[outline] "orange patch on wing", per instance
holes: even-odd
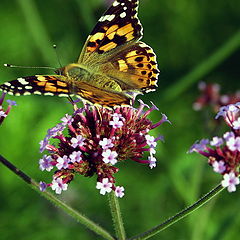
[[[118,45],[116,43],[112,42],[109,43],[100,47],[99,50],[101,50],[105,52],[110,50],[116,47]]]
[[[62,87],[66,87],[68,85],[66,83],[61,81],[57,81],[57,85]]]
[[[134,31],[134,29],[131,23],[128,24],[118,29],[116,33],[121,36],[123,36]],[[133,36],[131,33],[132,37],[133,39]]]
[[[125,60],[119,59],[121,60],[118,60],[119,67],[119,71],[126,72],[128,69],[128,65],[127,65]]]

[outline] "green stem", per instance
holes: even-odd
[[[172,85],[163,93],[162,98],[165,101],[170,101],[175,99],[176,98],[185,91],[193,84],[202,78],[211,71],[228,57],[237,49],[240,47],[240,31],[237,31],[233,36],[214,53],[209,57],[206,59],[185,76],[179,79],[176,83]]]
[[[98,225],[91,220],[86,217],[75,210],[57,198],[51,193],[47,191],[42,192],[39,188],[39,184],[34,180],[25,174],[25,173],[18,169],[12,164],[10,162],[0,155],[0,162],[1,162],[13,172],[17,175],[23,180],[27,183],[28,183],[30,187],[40,194],[45,198],[50,201],[55,205],[60,208],[75,219],[76,220],[97,234],[105,239],[110,240],[114,240],[114,239],[108,232]]]
[[[108,196],[109,202],[110,207],[113,221],[117,238],[119,240],[125,240],[126,238],[125,232],[121,215],[120,206],[117,197],[116,198],[115,194],[113,190]]]
[[[181,219],[185,217],[196,210],[209,201],[215,196],[221,192],[224,188],[220,184],[218,185],[208,193],[201,198],[196,202],[185,209],[181,211],[174,216],[171,217],[162,223],[153,228],[146,232],[133,237],[128,240],[140,240],[147,239],[155,235],[160,232],[169,227],[173,224],[177,222]]]

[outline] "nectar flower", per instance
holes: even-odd
[[[42,159],[39,160],[39,168],[43,171],[45,170],[50,172],[53,168],[52,163],[51,165],[52,160],[51,156],[45,155],[44,155]]]
[[[54,179],[52,182],[51,188],[57,193],[55,194],[61,194],[62,191],[66,191],[68,186],[66,183],[65,184],[61,178],[56,178],[58,179]]]
[[[79,152],[74,151],[69,157],[71,162],[73,163],[76,162],[80,162],[82,159],[81,155],[82,157],[82,152],[78,151]]]
[[[72,116],[71,116],[67,114],[66,113],[65,117],[64,117],[60,120],[62,121],[64,125],[68,125],[72,123],[73,121],[73,120]]]
[[[193,105],[193,109],[197,111],[201,110],[205,107],[211,107],[213,110],[213,112],[218,112],[220,107],[231,104],[235,104],[236,102],[240,101],[240,96],[239,92],[237,92],[233,94],[226,95],[221,95],[220,92],[220,86],[219,84],[211,83],[206,84],[205,82],[200,82],[198,86],[199,90],[200,90],[201,94],[194,103]]]
[[[115,193],[116,197],[122,198],[125,194],[124,193],[124,189],[125,191],[124,187],[117,186],[115,189]]]
[[[152,129],[159,127],[163,122],[169,122],[163,113],[157,124],[148,119],[149,114],[157,108],[154,105],[145,111],[146,105],[141,102],[138,110],[131,106],[123,107],[116,107],[112,109],[87,105],[82,108],[75,110],[73,116],[66,115],[59,124],[49,130],[43,141],[41,141],[40,151],[48,150],[50,157],[44,156],[40,164],[42,170],[54,169],[53,177],[54,182],[48,185],[60,192],[62,188],[56,187],[57,183],[68,184],[79,174],[86,177],[97,176],[97,186],[101,194],[117,189],[120,198],[123,194],[123,188],[117,188],[115,185],[115,174],[119,171],[118,166],[124,167],[124,161],[129,160],[144,164],[149,164],[150,168],[156,167],[156,159],[154,155],[156,152],[156,146],[158,141],[163,139],[162,136],[155,138],[150,135]],[[62,182],[55,182],[60,178]],[[52,139],[55,140],[53,145]],[[149,156],[145,156],[147,152]]]
[[[228,187],[227,188],[229,192],[233,192],[236,191],[236,185],[240,184],[239,183],[239,178],[235,176],[235,173],[231,172],[228,174],[224,174],[224,178],[221,183],[222,183],[223,188],[224,187]]]
[[[191,147],[189,153],[194,151],[208,158],[208,163],[212,166],[214,171],[223,175],[222,186],[227,188],[230,193],[236,190],[236,185],[239,184],[240,166],[240,130],[234,128],[234,122],[239,118],[240,112],[240,104],[237,103],[222,107],[217,115],[218,117],[221,116],[223,117],[226,123],[232,130],[223,134],[223,137],[213,137],[213,138],[209,145],[209,141],[205,139],[200,141],[200,143],[196,143]]]
[[[6,101],[8,104],[7,110],[4,110],[2,106],[2,104],[3,104],[6,93],[2,93],[2,96],[0,98],[0,126],[9,113],[12,107],[12,106],[16,106],[17,105],[15,101],[7,100]]]
[[[104,178],[103,177],[102,182],[97,182],[96,188],[99,189],[100,189],[100,194],[105,195],[107,193],[111,192],[112,190],[112,183],[108,181],[110,180],[108,178]]]
[[[104,162],[107,163],[111,163],[113,165],[117,163],[117,159],[116,159],[118,155],[116,151],[112,151],[109,149],[108,149],[102,153],[103,159]]]
[[[105,150],[113,147],[115,145],[113,144],[111,139],[103,138],[103,140],[99,141],[99,145],[101,145],[103,150]]]
[[[64,155],[63,157],[58,157],[56,161],[57,161],[57,162],[56,166],[59,170],[63,168],[64,169],[66,169],[68,166],[69,161],[68,156]]]
[[[71,141],[71,146],[75,148],[79,146],[80,147],[84,145],[84,139],[81,135],[77,135],[79,136],[76,136],[76,138],[72,138]]]

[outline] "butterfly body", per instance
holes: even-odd
[[[56,71],[58,75],[38,75],[20,78],[0,85],[0,90],[13,95],[25,95],[36,94],[66,96],[71,95],[75,95],[91,103],[105,106],[130,105],[136,95],[155,90],[157,86],[157,79],[159,71],[157,67],[156,57],[151,47],[140,41],[142,37],[142,27],[140,22],[137,17],[138,0],[115,0],[112,5],[99,20],[95,27],[90,34],[84,46],[77,63],[72,63]]]

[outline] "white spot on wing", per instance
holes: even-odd
[[[115,7],[119,5],[120,3],[118,1],[114,1],[112,5],[113,6]]]
[[[49,92],[44,93],[45,96],[54,96],[54,94]]]
[[[107,20],[108,21],[112,21],[115,17],[114,13],[113,15],[106,15],[102,16],[99,20],[101,22],[103,22]]]
[[[26,96],[31,95],[31,93],[29,92],[24,92],[23,95]]]
[[[13,92],[6,92],[10,95],[14,95]]]
[[[33,94],[39,95],[43,94],[39,91],[34,91]]]
[[[32,86],[27,86],[24,88],[29,90],[33,88]]]
[[[23,78],[19,78],[17,79],[19,83],[23,85],[27,85],[29,83]]]
[[[12,85],[8,82],[7,82],[5,83],[4,84],[4,85],[9,86],[10,86]]]
[[[122,12],[120,15],[121,18],[125,18],[126,16],[126,12]]]
[[[60,94],[57,96],[62,97],[68,97],[70,95],[66,94]]]

